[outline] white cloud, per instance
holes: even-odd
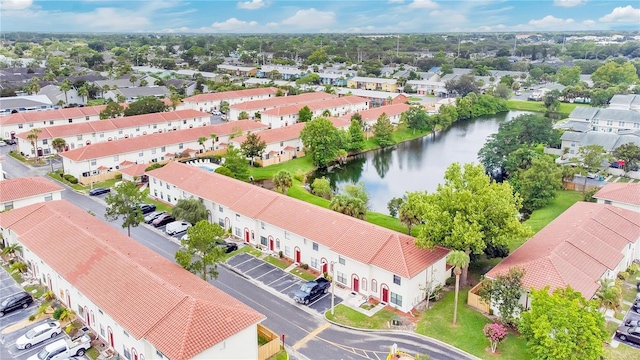
[[[96,8],[95,10],[85,13],[77,14],[74,20],[72,21],[80,24],[91,30],[108,31],[134,31],[141,30],[150,25],[151,21],[146,17],[126,9],[118,8]]]
[[[539,28],[557,28],[566,25],[572,24],[575,22],[572,18],[566,19],[557,18],[551,15],[548,15],[541,19],[533,19],[528,22],[528,24],[534,27]]]
[[[255,27],[259,24],[255,21],[248,21],[250,22],[239,20],[236,18],[230,18],[223,22],[214,22],[211,26],[212,29],[223,31],[242,32],[250,27]]]
[[[409,9],[434,9],[440,6],[436,3],[430,0],[415,0],[410,4],[408,6]]]
[[[599,21],[609,23],[627,23],[627,22],[639,24],[640,22],[640,9],[633,8],[631,5],[624,7],[616,7],[611,13],[604,16],[599,19]]]
[[[0,1],[0,8],[3,10],[21,10],[29,8],[32,4],[34,0],[4,0]]]
[[[249,0],[251,1],[239,2],[238,1],[237,6],[239,9],[252,10],[256,10],[264,7],[268,5],[262,0]]]
[[[566,7],[573,7],[585,4],[587,0],[554,0],[554,4],[555,6]]]
[[[335,20],[335,13],[330,11],[319,11],[314,8],[309,8],[311,9],[299,10],[292,16],[282,21],[281,24],[301,29],[316,29],[325,27],[331,25]]]

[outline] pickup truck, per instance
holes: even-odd
[[[75,339],[64,339],[58,340],[46,346],[38,353],[28,358],[28,360],[59,360],[68,358],[72,356],[83,356],[91,346],[91,338],[85,334]]]
[[[307,305],[312,301],[316,299],[322,295],[327,293],[330,286],[331,282],[326,279],[321,277],[313,281],[310,281],[301,285],[300,289],[297,290],[294,294],[294,300],[299,303]]]

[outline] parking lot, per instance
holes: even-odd
[[[635,306],[630,306],[626,313],[621,326],[622,328],[627,321],[640,321],[640,308],[635,308],[638,311],[634,310],[634,307]],[[615,336],[615,340],[640,350],[640,344],[635,343],[631,341],[630,342],[628,338],[626,341],[622,341],[618,336]],[[640,291],[637,292],[640,294]],[[636,289],[637,291],[637,286]]]
[[[295,292],[305,281],[297,276],[286,272],[279,268],[246,253],[241,253],[229,259],[227,263],[238,271],[245,275],[258,281],[282,294],[287,296],[292,300]],[[331,292],[328,292],[309,304],[308,307],[322,314],[331,308]],[[336,305],[344,300],[336,295],[335,300]],[[305,306],[300,303],[299,306]]]

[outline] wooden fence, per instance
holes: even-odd
[[[99,174],[91,176],[86,177],[82,177],[82,175],[78,180],[78,182],[82,185],[88,185],[92,183],[97,183],[112,179],[116,177],[121,172],[117,171],[111,171],[109,172],[99,173]]]
[[[490,304],[483,301],[478,294],[484,284],[481,282],[468,291],[468,299],[467,304],[472,307],[477,309],[485,313],[490,313]]]
[[[268,340],[266,344],[259,346],[258,351],[258,360],[265,360],[269,358],[280,351],[280,339],[277,334],[260,324],[258,324],[257,327],[258,336]]]

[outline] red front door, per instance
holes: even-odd
[[[358,291],[359,293],[359,279],[357,278],[353,278],[353,291],[357,293]]]
[[[300,263],[301,255],[300,250],[296,250],[295,253],[295,262]]]
[[[111,347],[114,347],[114,339],[113,334],[111,330],[110,329],[108,334],[109,338],[109,342]]]
[[[245,242],[249,243],[250,241],[250,235],[248,230],[245,230]]]
[[[274,241],[275,240],[271,239],[269,241],[269,247],[270,251],[273,251],[274,249]]]
[[[328,265],[329,264],[325,263],[323,264],[322,265],[322,273],[327,273],[328,271]]]
[[[388,295],[388,290],[387,288],[383,288],[382,291],[382,302],[388,303],[389,293]]]

